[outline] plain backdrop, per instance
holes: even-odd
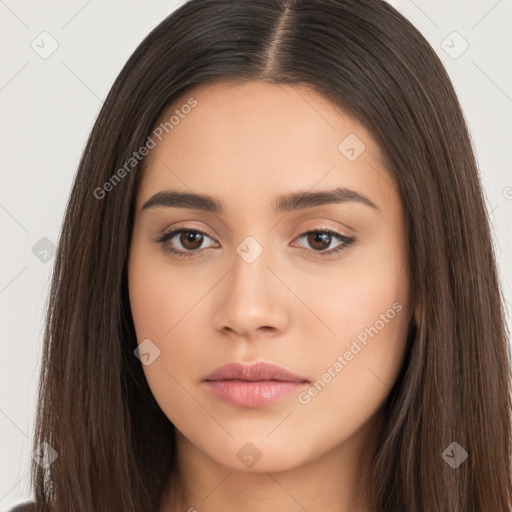
[[[148,32],[181,3],[163,0],[92,0],[44,1],[0,0],[0,156],[1,160],[0,219],[2,237],[0,273],[1,341],[0,378],[0,511],[32,497],[29,480],[37,386],[40,366],[44,312],[54,259],[52,249],[57,242],[65,207],[82,150],[104,98],[123,65]],[[392,4],[422,32],[442,59],[458,93],[472,135],[494,231],[496,248],[507,305],[510,313],[512,274],[511,226],[512,222],[512,22],[512,0],[393,0]]]

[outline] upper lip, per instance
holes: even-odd
[[[248,365],[236,362],[234,362],[219,367],[209,374],[204,381],[227,380],[262,381],[273,380],[291,382],[309,382],[306,378],[293,374],[277,365],[261,362]]]

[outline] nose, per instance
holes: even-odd
[[[235,253],[232,269],[217,287],[215,300],[219,302],[214,314],[214,324],[215,328],[231,336],[251,339],[264,336],[275,336],[285,331],[288,325],[290,317],[290,292],[281,280],[277,278],[275,269],[269,268],[267,255],[265,250],[255,261],[249,263]]]

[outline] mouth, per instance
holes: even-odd
[[[305,386],[309,384],[309,379],[294,374],[276,365],[265,363],[258,363],[250,365],[244,365],[240,363],[231,363],[218,368],[208,375],[203,381],[211,393],[217,398],[226,403],[240,407],[260,407],[274,403],[290,395],[299,391]]]
[[[258,381],[272,381],[270,380],[285,382],[309,382],[307,378],[296,375],[276,365],[262,362],[249,365],[235,362],[221,366],[209,374],[205,379],[206,381],[231,380],[237,380],[253,382]]]

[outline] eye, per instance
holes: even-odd
[[[297,240],[305,239],[308,245],[312,248],[313,252],[319,253],[320,256],[324,257],[335,255],[339,253],[355,242],[355,238],[348,237],[336,231],[328,229],[323,229],[321,230],[314,230],[308,231],[300,235]],[[334,240],[338,240],[338,244],[333,247],[332,244]]]
[[[197,229],[179,228],[163,234],[163,236],[155,241],[162,245],[166,251],[176,257],[181,258],[192,257],[202,249],[215,246],[211,245],[204,247],[203,244],[206,238],[213,240],[206,232]],[[317,253],[322,257],[327,257],[335,255],[346,249],[350,245],[355,242],[354,238],[348,237],[336,231],[328,229],[322,229],[320,230],[311,230],[301,234],[296,240],[306,239],[307,244],[311,247],[310,252]],[[332,247],[332,242],[338,239],[338,244]],[[307,248],[299,244],[299,247]]]
[[[179,228],[164,234],[162,237],[156,240],[157,242],[161,243],[166,251],[178,257],[190,257],[200,249],[206,247],[201,247],[206,237],[212,240],[206,232],[195,229]],[[178,248],[176,248],[176,243],[178,244]],[[175,243],[172,239],[176,239]]]

